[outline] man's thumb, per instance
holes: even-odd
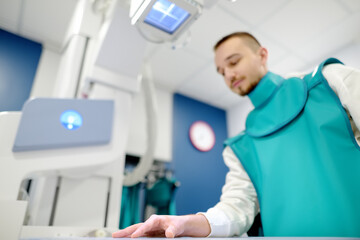
[[[166,238],[175,238],[176,234],[175,228],[172,226],[170,226],[166,229],[165,234]]]

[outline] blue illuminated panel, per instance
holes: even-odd
[[[144,22],[149,24],[170,34],[173,34],[186,20],[190,15],[190,13],[171,2],[166,0],[157,0],[154,4],[145,19]]]
[[[78,112],[71,110],[69,110],[62,113],[60,119],[61,124],[67,129],[70,130],[75,130],[81,127],[83,121],[81,116]]]

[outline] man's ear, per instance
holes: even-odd
[[[268,50],[266,48],[262,47],[260,47],[259,51],[259,55],[261,59],[261,62],[264,64],[266,64],[268,59]]]

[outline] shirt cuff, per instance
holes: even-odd
[[[230,223],[229,219],[224,212],[216,208],[211,208],[205,212],[200,212],[196,214],[201,214],[205,216],[207,219],[209,223],[211,230],[210,234],[206,237],[229,237],[230,233],[230,228],[229,230],[230,224],[228,223]]]

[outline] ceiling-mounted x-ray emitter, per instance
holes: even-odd
[[[132,0],[131,2],[130,13],[131,23],[136,26],[137,26],[141,34],[148,40],[159,43],[163,42],[176,40],[191,24],[201,13],[203,4],[199,1],[191,0]]]

